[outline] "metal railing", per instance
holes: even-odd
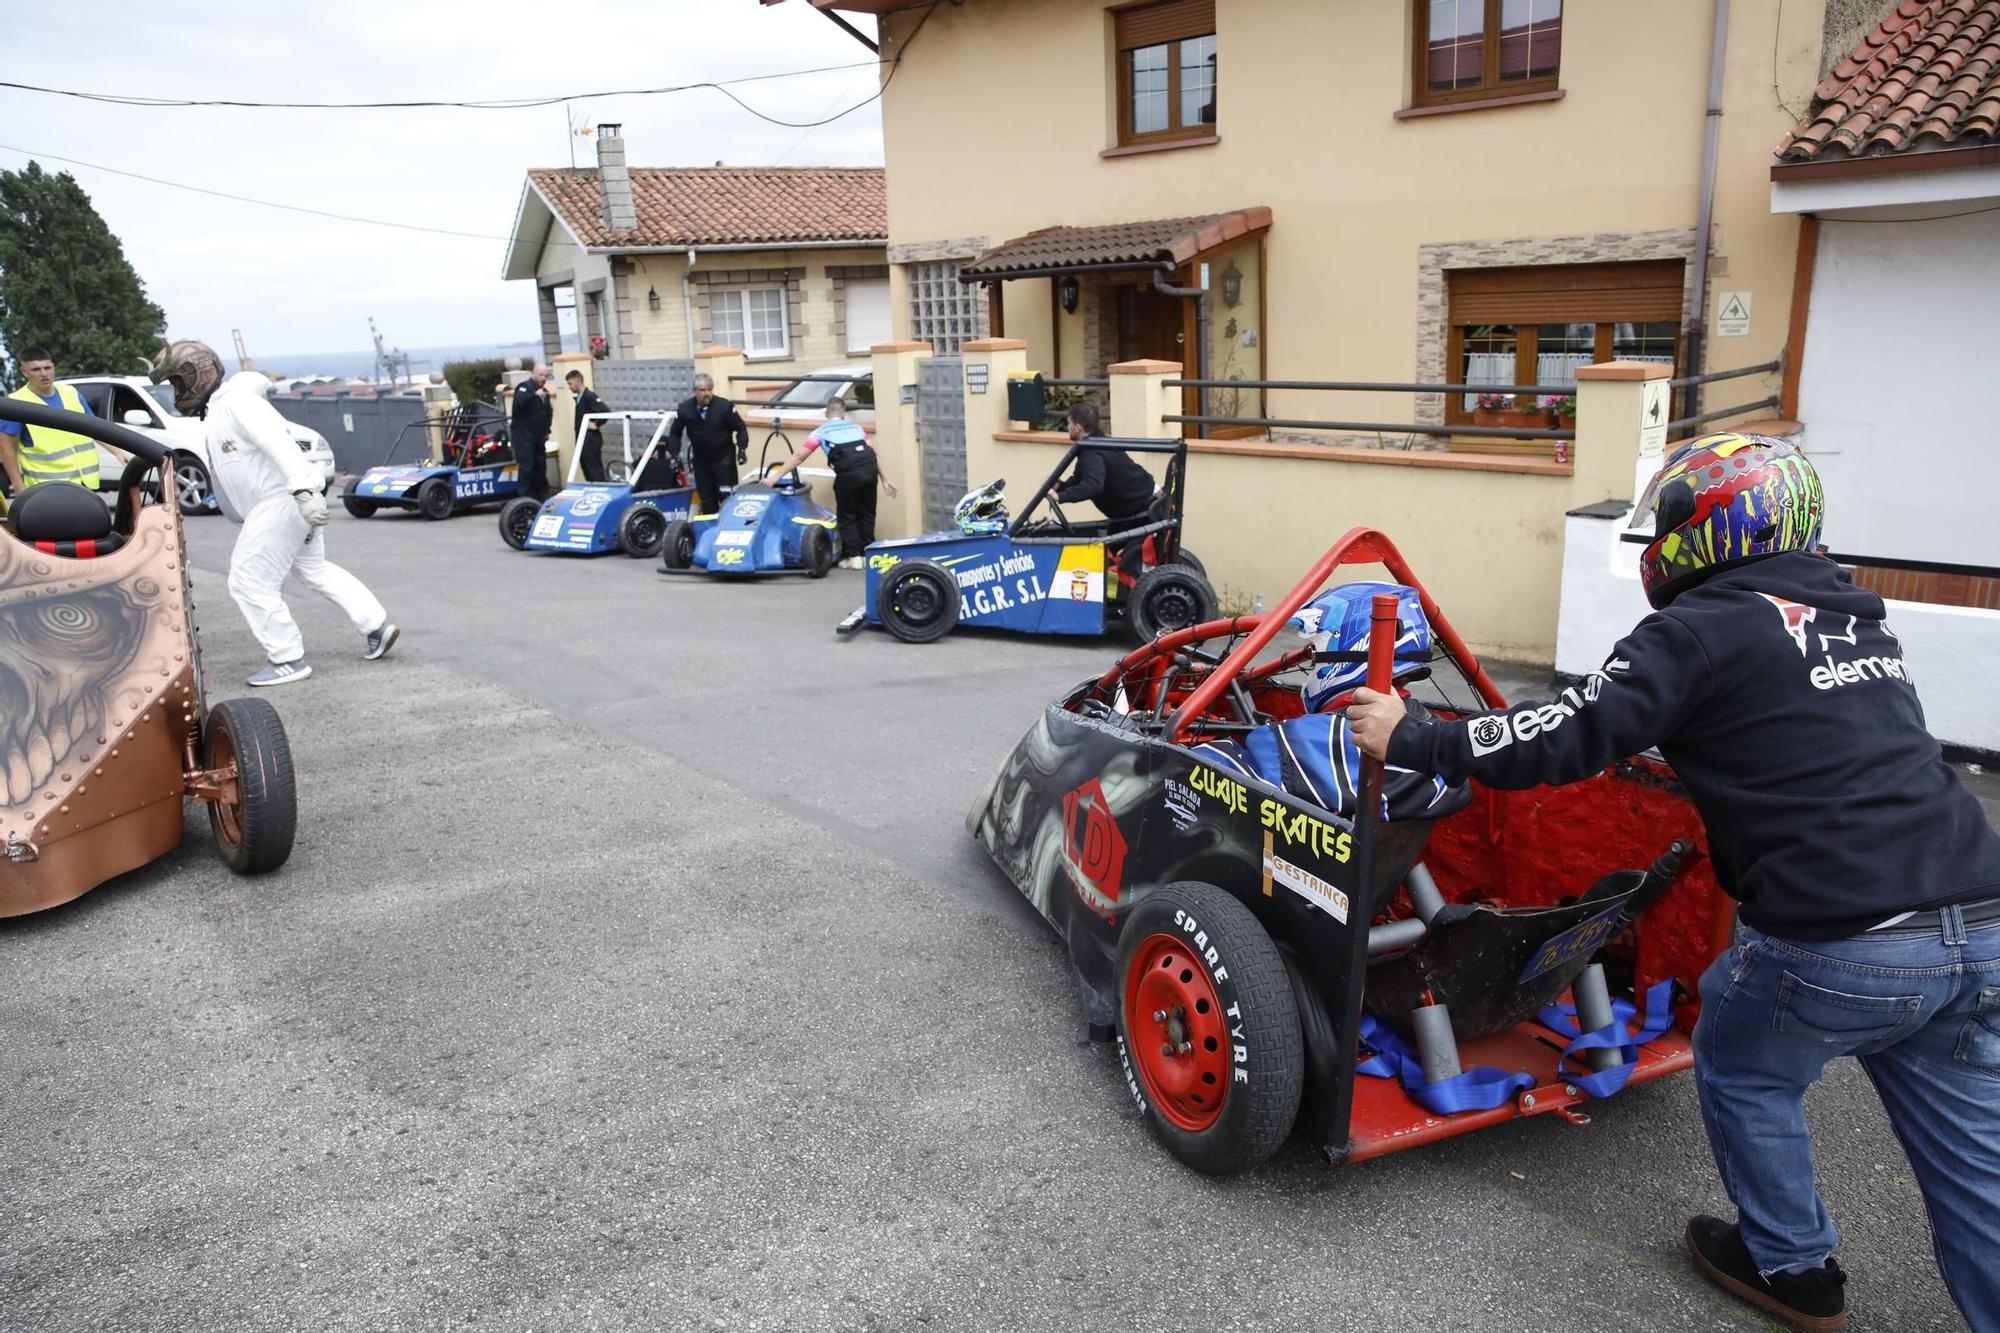
[[[1698,407],[1699,397],[1690,391],[1709,384],[1762,374],[1781,373],[1784,367],[1783,356],[1757,365],[1668,380],[1670,390],[1682,392],[1682,401]],[[1725,418],[1761,411],[1782,409],[1782,398],[1778,395],[1772,395],[1754,402],[1703,412],[1697,411],[1670,421],[1667,426],[1669,434],[1688,434],[1688,428]]]
[[[1162,421],[1186,425],[1215,426],[1243,426],[1267,429],[1323,430],[1381,435],[1474,436],[1487,438],[1541,441],[1574,441],[1575,426],[1560,428],[1503,427],[1466,423],[1397,423],[1227,415],[1196,413],[1163,416]],[[1575,385],[1475,385],[1444,383],[1281,380],[1165,379],[1165,388],[1206,390],[1221,389],[1448,394],[1458,393],[1499,394],[1510,396],[1573,396]]]

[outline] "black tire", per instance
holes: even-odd
[[[1185,1166],[1218,1176],[1249,1170],[1268,1160],[1288,1138],[1301,1104],[1304,1056],[1297,1005],[1282,957],[1251,911],[1221,888],[1198,882],[1175,882],[1146,895],[1121,924],[1116,964],[1119,992],[1118,1038],[1122,1068],[1139,1111],[1158,1138]]]
[[[533,525],[542,503],[530,497],[517,496],[509,499],[499,512],[498,523],[503,540],[513,550],[523,550],[531,534]]]
[[[212,479],[203,461],[192,454],[176,452],[173,456],[172,466],[176,490],[177,506],[184,517],[215,512],[215,506],[203,501],[213,493]]]
[[[1219,614],[1216,596],[1205,577],[1190,566],[1172,562],[1146,571],[1140,575],[1130,595],[1127,613],[1127,628],[1137,643],[1147,644],[1163,632],[1170,632],[1215,619]]]
[[[651,504],[641,503],[632,506],[621,518],[618,530],[618,539],[621,547],[628,556],[637,559],[650,559],[662,555],[668,523],[659,510]]]
[[[931,643],[951,632],[958,620],[961,598],[956,578],[946,569],[932,560],[914,559],[895,564],[879,581],[875,603],[878,619],[893,636],[910,643]]]
[[[364,519],[372,517],[378,509],[377,501],[360,498],[355,494],[360,479],[357,477],[349,482],[342,496],[342,505],[352,517]]]
[[[1195,554],[1183,546],[1177,549],[1172,562],[1188,566],[1206,578],[1206,567]]]
[[[437,521],[451,518],[455,508],[455,498],[451,482],[444,477],[435,476],[425,480],[417,489],[416,504],[419,511],[427,519]]]
[[[826,528],[817,525],[806,527],[801,540],[801,565],[813,579],[824,578],[834,563],[832,536]]]
[[[291,753],[280,717],[269,702],[254,697],[222,701],[210,710],[202,735],[203,764],[212,770],[233,762],[237,771],[237,801],[208,801],[210,824],[220,858],[237,874],[262,874],[284,865],[293,847],[297,818],[296,784]]]
[[[666,522],[661,541],[662,568],[678,570],[687,569],[692,565],[695,542],[695,536],[690,522],[685,519],[674,519]]]

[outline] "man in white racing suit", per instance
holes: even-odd
[[[333,602],[365,638],[364,657],[375,661],[390,652],[400,632],[379,601],[356,576],[325,559],[324,533],[328,512],[317,471],[307,463],[284,420],[265,398],[270,381],[256,371],[240,371],[223,382],[219,358],[203,343],[177,340],[159,353],[150,374],[154,382],[172,381],[179,411],[204,420],[215,491],[224,515],[242,528],[232,552],[227,584],[270,664],[247,679],[250,686],[263,688],[309,678],[302,633],[280,592],[288,573]]]

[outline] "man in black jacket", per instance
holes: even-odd
[[[575,399],[573,430],[577,437],[582,478],[587,482],[602,482],[608,479],[602,456],[603,439],[599,423],[593,422],[586,431],[583,420],[587,415],[604,413],[610,410],[603,400],[590,388],[585,386],[583,373],[573,369],[566,375],[566,382]]]
[[[667,435],[666,450],[678,467],[684,437],[696,488],[705,511],[714,512],[725,494],[736,486],[738,479],[737,466],[747,461],[749,430],[730,400],[715,394],[711,375],[697,374],[693,381],[693,395],[679,404]]]
[[[1070,475],[1058,484],[1053,494],[1058,503],[1091,502],[1111,521],[1114,529],[1138,526],[1145,521],[1158,488],[1155,478],[1120,448],[1091,448],[1080,452]],[[1092,404],[1079,402],[1068,409],[1067,432],[1073,442],[1104,436],[1099,415]],[[1128,574],[1136,574],[1143,549],[1143,540],[1124,543],[1118,554],[1120,567]]]
[[[550,494],[546,466],[545,446],[552,427],[552,406],[548,381],[550,366],[537,361],[530,376],[517,385],[513,393],[510,441],[517,464],[519,494],[545,500]]]
[[[1936,1255],[1955,1302],[1974,1329],[2000,1329],[2000,841],[1928,732],[1901,646],[1884,622],[1884,602],[1818,551],[1822,498],[1812,466],[1786,441],[1725,433],[1687,443],[1668,460],[1634,516],[1655,521],[1640,573],[1654,608],[1594,674],[1550,703],[1528,703],[1455,721],[1406,719],[1400,698],[1359,690],[1350,717],[1360,749],[1395,766],[1512,789],[1574,781],[1657,744],[1703,817],[1716,880],[1740,903],[1741,937],[1704,974],[1694,1043],[1698,1098],[1719,1172],[1740,1216],[1736,1224],[1697,1216],[1684,1239],[1699,1268],[1722,1287],[1806,1327],[1832,1329],[1844,1323],[1844,1275],[1830,1254],[1839,1237],[1817,1193],[1802,1096],[1835,1056],[1858,1056],[1881,1096],[1927,1205]]]

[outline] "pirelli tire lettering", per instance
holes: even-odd
[[[1121,1065],[1135,1105],[1154,1133],[1185,1164],[1207,1173],[1224,1174],[1252,1168],[1268,1159],[1286,1139],[1297,1116],[1303,1083],[1303,1044],[1294,993],[1281,956],[1251,910],[1220,887],[1182,880],[1150,892],[1125,916],[1119,935],[1117,961],[1121,998],[1117,1033]]]

